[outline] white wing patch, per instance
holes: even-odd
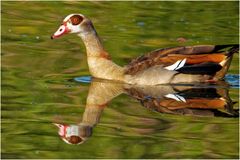
[[[186,102],[185,98],[177,94],[169,94],[165,95],[165,97],[173,99],[177,101],[180,101],[186,103]]]
[[[172,65],[165,67],[164,68],[168,70],[177,70],[183,67],[184,66],[186,62],[186,58],[182,60],[179,60]]]

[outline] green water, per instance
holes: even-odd
[[[89,75],[84,46],[80,39],[74,35],[68,35],[54,41],[49,38],[56,30],[65,16],[71,13],[81,13],[92,19],[106,49],[111,55],[113,60],[120,65],[125,65],[133,58],[142,54],[159,48],[183,45],[208,44],[238,44],[239,16],[238,12],[239,8],[238,2],[1,2],[2,6],[1,25],[1,48],[2,54],[1,59],[2,71],[1,88],[2,94],[1,103],[1,158],[239,158],[239,131],[238,118],[182,116],[158,113],[145,108],[135,99],[123,94],[113,99],[102,112],[100,121],[93,129],[92,136],[81,145],[69,145],[59,138],[57,127],[51,123],[72,124],[77,124],[82,121],[90,84],[78,83],[69,80],[76,77]],[[238,74],[238,62],[239,56],[235,54],[229,73]],[[238,102],[238,89],[232,87],[229,91],[231,99]],[[184,43],[176,42],[178,37],[183,37],[188,40]],[[238,103],[233,107],[238,108]]]

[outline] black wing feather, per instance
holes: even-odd
[[[209,75],[213,75],[214,74],[223,68],[222,67],[220,64],[211,62],[207,62],[205,63],[198,64],[192,65],[188,65],[184,66],[176,71],[178,71],[178,72],[186,74],[201,74],[205,75],[205,74]]]

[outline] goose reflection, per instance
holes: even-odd
[[[162,113],[181,115],[185,115],[207,117],[238,117],[239,115],[238,111],[232,107],[234,103],[230,98],[228,92],[228,87],[223,87],[223,84],[219,85],[210,86],[182,85],[167,85],[151,86],[129,85],[120,83],[116,83],[94,79],[93,79],[90,86],[85,109],[82,120],[80,123],[73,125],[69,125],[53,123],[59,128],[59,135],[66,143],[71,144],[80,144],[84,142],[91,136],[93,131],[93,127],[99,122],[101,115],[104,109],[111,100],[121,94],[126,94],[133,98],[138,100],[143,106],[149,109]]]

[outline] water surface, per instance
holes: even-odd
[[[64,142],[58,133],[58,127],[52,123],[67,125],[79,125],[83,120],[90,88],[92,84],[75,82],[73,79],[77,77],[89,76],[84,46],[80,39],[73,35],[68,35],[54,41],[50,40],[50,35],[55,32],[64,17],[71,13],[81,13],[91,18],[101,38],[106,49],[111,55],[113,60],[120,65],[125,65],[133,58],[145,53],[159,48],[183,45],[208,44],[238,44],[238,33],[239,25],[238,2],[93,2],[2,2],[1,32],[2,44],[2,96],[1,133],[2,158],[239,158],[239,131],[238,118],[222,116],[202,116],[169,114],[161,112],[155,108],[147,108],[145,104],[150,104],[153,97],[146,96],[144,102],[130,94],[121,94],[112,99],[101,112],[101,118],[92,129],[92,135],[80,145],[71,145]],[[238,74],[238,63],[239,55],[235,54],[234,58],[226,80],[231,85],[227,90],[230,100],[238,102],[239,97]],[[184,43],[180,43],[176,40],[181,37],[188,40]],[[234,104],[233,109],[238,110],[238,104]],[[219,112],[228,113],[223,108]],[[188,100],[185,95],[177,93],[181,96]],[[90,81],[85,77],[84,82]]]

